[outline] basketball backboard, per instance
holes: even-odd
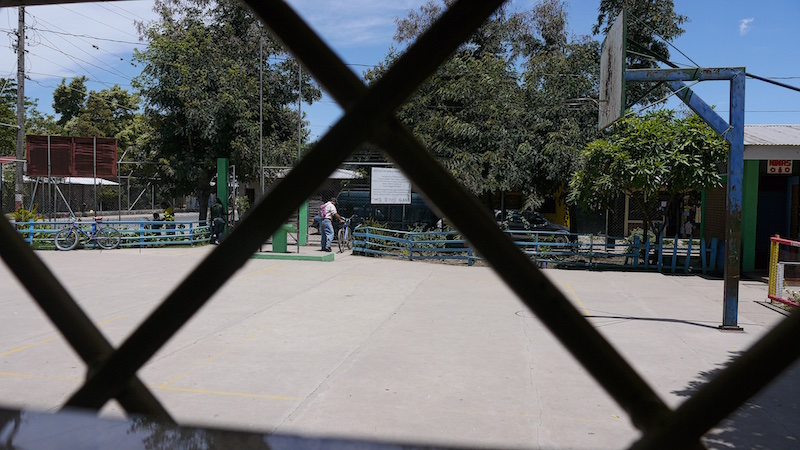
[[[625,19],[624,12],[619,14],[609,30],[601,48],[600,84],[599,101],[599,121],[598,128],[602,130],[617,120],[624,114],[625,106],[625,59],[626,37]]]

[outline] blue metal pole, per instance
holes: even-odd
[[[724,270],[724,284],[723,323],[720,328],[727,330],[742,330],[737,324],[741,252],[741,232],[742,216],[744,157],[744,118],[745,96],[745,81],[746,77],[744,68],[739,68],[731,80],[730,97],[730,151],[728,162],[726,237],[726,260]]]

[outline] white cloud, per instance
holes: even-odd
[[[394,17],[405,17],[410,10],[419,8],[426,0],[379,1],[369,0],[337,0],[321,2],[317,0],[286,0],[308,24],[318,32],[320,36],[334,47],[353,47],[367,44],[372,45],[383,45],[387,47],[391,44],[396,27],[394,21]]]
[[[754,20],[754,18],[745,18],[747,19],[743,19],[740,21],[739,30],[739,34],[743,36],[749,32],[751,27],[751,24]]]

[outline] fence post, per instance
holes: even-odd
[[[413,259],[413,245],[414,233],[409,233],[408,237],[409,239],[409,261],[412,261]]]
[[[472,266],[473,264],[473,254],[471,246],[469,246],[468,249],[468,266]]]
[[[712,272],[716,270],[716,263],[717,249],[718,241],[716,237],[713,237],[711,243],[711,251],[709,257],[709,268]]]
[[[145,228],[144,224],[144,220],[141,220],[140,223],[139,235],[140,239],[140,246],[143,247],[145,246],[145,234],[144,232]]]
[[[634,252],[633,256],[634,262],[634,267],[638,269],[639,261],[640,239],[638,235],[634,235]]]
[[[32,245],[33,245],[33,229],[34,231],[33,221],[29,220],[28,222],[29,228],[29,244]]]
[[[194,231],[193,226],[193,222],[190,222],[189,225],[189,235],[190,245],[192,245],[194,244],[193,233]]]
[[[685,265],[684,270],[685,268],[685,273],[689,273],[690,263],[692,245],[692,241],[693,241],[692,237],[690,235],[687,251]]]
[[[649,233],[646,232],[644,237],[645,241],[645,246],[644,265],[645,269],[649,269],[649,256],[650,248],[649,237]]]
[[[671,267],[671,273],[675,274],[676,270],[677,261],[678,239],[678,235],[676,234],[674,238],[673,251]]]
[[[663,233],[660,233],[657,238],[657,251],[656,249],[658,259],[657,264],[657,270],[660,274],[663,269]]]
[[[705,238],[701,236],[700,241],[700,248],[701,260],[702,274],[706,274],[707,270],[706,259],[706,247],[704,239]]]

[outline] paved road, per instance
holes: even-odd
[[[236,428],[251,431],[484,447],[566,449],[616,449],[628,446],[638,435],[626,415],[511,293],[490,269],[337,255],[334,262],[251,260],[211,300],[138,374],[181,424]],[[545,273],[640,372],[670,406],[676,406],[784,316],[762,305],[767,287],[761,282],[743,281],[740,288],[740,333],[717,331],[722,315],[722,281],[692,276],[671,276],[649,273],[590,272],[546,269]],[[118,345],[212,247],[104,251],[38,252],[114,345]],[[84,366],[4,267],[0,263],[0,396],[3,406],[55,411],[76,388],[84,376]],[[708,438],[711,448],[800,448],[800,367],[796,367]],[[104,408],[104,416],[116,417],[122,413],[114,403]]]

